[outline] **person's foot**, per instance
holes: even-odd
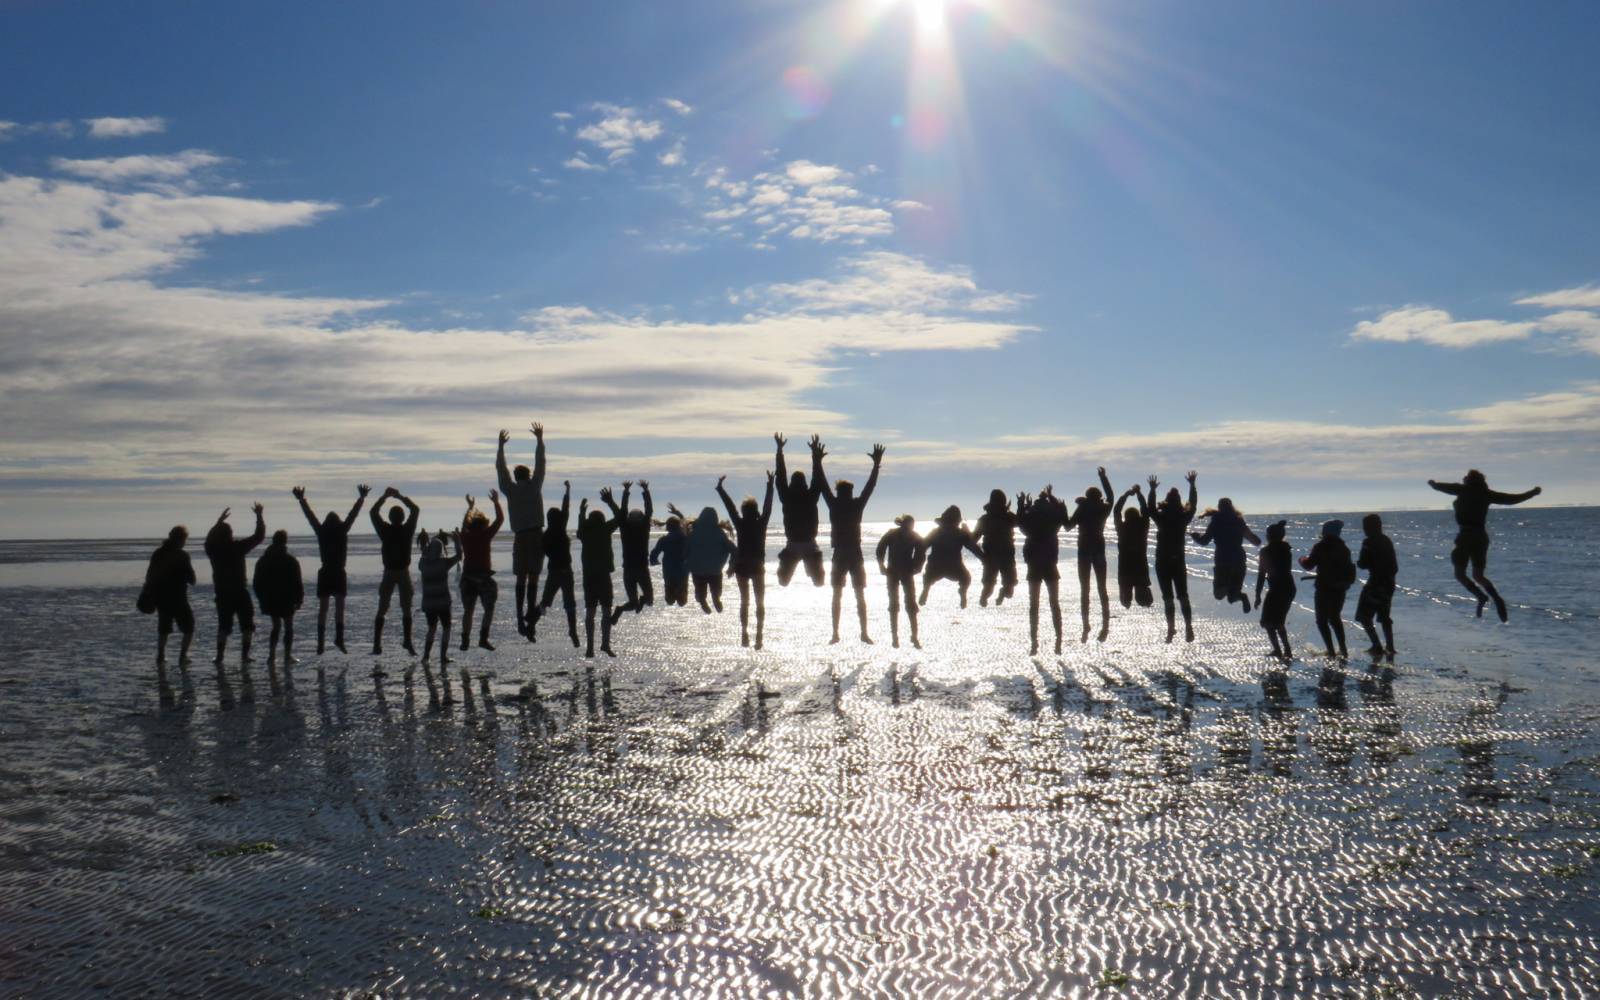
[[[1031,640],[1030,653],[1031,656],[1037,656],[1039,651],[1039,645],[1037,639]]]
[[[192,663],[191,658],[186,655],[182,655],[178,661],[180,668],[188,668]]]
[[[1241,596],[1243,614],[1249,615],[1251,611],[1251,603],[1248,597]]]
[[[1192,625],[1186,624],[1185,630],[1186,643],[1192,643],[1195,637]]]
[[[317,646],[317,655],[323,655],[325,651],[325,642],[319,638]]]
[[[470,647],[470,637],[464,634],[459,641],[459,649],[462,651],[467,651]]]
[[[527,636],[527,627],[525,622],[523,619],[519,618],[516,623],[516,630],[519,635]]]
[[[1500,599],[1496,599],[1495,604],[1498,617],[1502,623],[1508,623],[1508,609],[1506,603]]]
[[[762,636],[758,633],[754,642],[754,649],[759,650],[763,649],[763,641]]]
[[[479,647],[489,651],[494,651],[495,647],[486,636],[484,637],[480,637],[477,644]]]
[[[568,634],[574,648],[578,648],[581,644],[579,636],[575,630]]]
[[[1103,625],[1102,628],[1098,634],[1097,641],[1103,643],[1107,640],[1109,633],[1109,625]]]
[[[402,647],[409,655],[416,656],[417,654],[416,650],[412,642],[408,639],[402,642]]]
[[[723,613],[724,609],[723,604],[719,598],[714,598],[713,602],[717,613]]]
[[[159,667],[164,667],[167,661],[164,655],[159,655],[156,659],[156,665]]]
[[[1387,656],[1391,659],[1396,655],[1397,651],[1394,646],[1390,645],[1384,651]]]
[[[1367,649],[1367,653],[1371,656],[1376,657],[1381,656],[1384,652],[1384,648],[1379,644],[1375,643]]]
[[[1488,601],[1486,597],[1478,597],[1477,601],[1475,617],[1482,619],[1484,610],[1487,605]]]
[[[863,644],[872,645],[874,643],[870,636],[867,632],[863,631],[860,636],[860,640]]]
[[[1062,640],[1059,635],[1055,640],[1054,650],[1056,655],[1060,655],[1062,652]]]
[[[966,609],[968,605],[968,599],[966,594],[962,593],[960,596],[959,607],[962,609]]]
[[[840,637],[837,633],[832,636],[830,640],[830,645],[837,645],[841,641]]]
[[[218,654],[214,659],[214,665],[221,667],[224,663],[224,657],[222,654]]]
[[[988,596],[980,596],[979,602],[981,607],[988,607]]]
[[[600,646],[600,651],[604,653],[607,657],[615,658],[616,655],[608,644]]]
[[[441,668],[450,664],[454,661],[450,658],[441,650],[440,662]]]
[[[749,647],[750,641],[748,634],[741,634],[741,647]]]
[[[584,654],[585,658],[590,659],[594,659],[594,650],[592,646],[587,648]]]
[[[911,639],[911,643],[913,647],[920,650],[922,648],[919,639],[914,636]]]
[[[891,648],[898,649],[900,645],[899,640],[897,636],[891,636]]]
[[[709,615],[713,612],[711,608],[706,602],[702,601],[698,603],[704,614]]]
[[[286,667],[298,665],[300,661],[291,655],[286,654],[283,661]]]
[[[334,644],[341,654],[349,654],[343,639],[337,639]]]
[[[1174,640],[1176,633],[1175,627],[1169,626],[1165,640],[1167,644],[1171,644]]]
[[[443,697],[441,700],[441,704],[446,706],[453,705],[455,701],[453,694],[449,689],[446,689]]]
[[[1325,656],[1329,659],[1333,659],[1336,655],[1332,647],[1327,647],[1325,651]]]
[[[241,653],[240,662],[243,665],[255,662],[253,657],[246,653]]]
[[[371,655],[377,656],[382,654],[383,650],[381,644],[375,643],[372,648]]]
[[[1087,644],[1090,634],[1090,627],[1086,625],[1082,628],[1081,643]]]

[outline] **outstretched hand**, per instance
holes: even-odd
[[[291,491],[292,495],[298,500],[305,500],[306,489],[302,486],[294,486]]]
[[[1185,474],[1185,479],[1192,485],[1196,482],[1197,476],[1197,472],[1194,470],[1190,470]]]
[[[1102,477],[1106,475],[1106,469],[1103,465],[1097,467],[1097,475]]]
[[[727,476],[724,474],[719,477],[716,484],[716,488],[719,490],[723,488]]]
[[[612,489],[609,487],[604,487],[599,490],[599,495],[602,500],[609,501],[614,496]]]
[[[642,491],[649,491],[649,481],[641,479],[637,482]]]
[[[1536,486],[1531,490],[1532,496],[1537,496],[1542,494],[1542,486]]]
[[[257,502],[252,505],[252,510],[258,520],[262,518],[264,511],[263,503]]]
[[[225,521],[229,518],[231,507],[224,507],[217,519],[219,523]]]
[[[670,514],[681,519],[686,519],[682,511],[673,503],[669,502],[667,508]]]
[[[1148,477],[1148,484],[1152,495],[1156,494],[1159,484],[1158,476],[1152,474],[1152,475]]]
[[[887,447],[880,443],[875,443],[869,455],[875,465],[881,463]]]
[[[357,488],[359,496],[364,499],[371,493],[371,486],[362,482]]]
[[[775,479],[775,472],[769,469],[766,473],[766,479],[769,486],[773,484]]]
[[[400,496],[399,491],[391,485],[387,487],[381,497],[385,499]]]
[[[826,449],[818,434],[813,434],[808,442],[810,449],[819,459],[826,456]]]
[[[531,431],[538,440],[542,441],[544,434],[544,428],[541,422],[533,422],[531,425]]]
[[[503,446],[509,441],[510,433],[507,429],[501,429],[498,434],[498,441],[499,445]]]
[[[475,507],[475,499],[473,495],[467,494],[465,496],[465,500],[469,509]]]
[[[773,436],[778,449],[781,450],[785,447],[787,439],[781,432],[775,432]]]
[[[498,504],[500,497],[500,495],[497,490],[492,488],[489,492],[488,495],[493,504]]]

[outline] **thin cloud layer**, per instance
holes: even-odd
[[[1385,312],[1376,319],[1359,322],[1350,333],[1352,340],[1399,343],[1418,342],[1455,349],[1463,349],[1501,342],[1529,340],[1535,333],[1561,334],[1570,346],[1589,353],[1600,354],[1600,310],[1600,291],[1600,287],[1591,284],[1519,298],[1513,304],[1560,310],[1534,319],[1507,320],[1503,319],[1458,320],[1445,310],[1427,306],[1409,305]]]
[[[166,130],[167,122],[163,117],[100,117],[83,119],[91,138],[123,138],[162,133]]]

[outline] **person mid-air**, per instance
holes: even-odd
[[[912,515],[904,514],[894,519],[895,527],[882,535],[876,548],[876,557],[881,573],[886,578],[892,647],[899,648],[898,615],[903,594],[905,610],[909,625],[911,645],[921,648],[918,632],[918,602],[916,592],[916,579],[924,564],[927,548],[924,538],[914,530],[915,521]],[[955,557],[959,563],[960,551],[958,547]]]
[[[1215,599],[1242,604],[1244,613],[1250,613],[1251,603],[1242,590],[1247,570],[1244,540],[1259,546],[1261,541],[1248,526],[1229,498],[1223,497],[1218,500],[1217,507],[1204,513],[1209,522],[1204,533],[1193,533],[1193,540],[1200,545],[1214,544],[1214,570],[1213,591]]]
[[[651,565],[662,565],[663,599],[668,605],[687,606],[689,590],[689,573],[686,562],[688,537],[681,514],[674,513],[665,521],[663,533],[651,551],[650,560]]]
[[[246,539],[235,539],[228,518],[231,509],[225,507],[205,538],[204,550],[211,564],[218,621],[217,650],[214,662],[220,668],[223,663],[227,641],[236,618],[241,635],[241,667],[251,662],[250,649],[254,627],[254,609],[247,580],[245,558],[265,537],[263,506],[257,502],[252,508],[255,515],[255,530]]]
[[[1368,652],[1374,656],[1385,653],[1391,658],[1396,654],[1391,610],[1398,572],[1398,561],[1393,541],[1383,533],[1382,518],[1376,513],[1366,515],[1363,520],[1364,537],[1357,561],[1357,567],[1367,570],[1368,578],[1359,595],[1355,619],[1365,630],[1371,642]],[[1380,643],[1378,634],[1373,627],[1375,620],[1382,626],[1384,641]]]
[[[548,611],[557,594],[561,594],[569,628],[569,638],[575,649],[580,643],[576,622],[575,583],[568,526],[570,515],[570,481],[563,481],[564,491],[561,506],[550,508],[547,515],[547,525],[542,543],[547,565],[547,575],[540,607]]]
[[[942,579],[957,581],[960,607],[966,609],[972,577],[963,562],[963,550],[970,551],[982,561],[983,555],[972,532],[963,523],[960,508],[952,504],[939,517],[934,528],[925,539],[926,553],[926,564],[919,603],[925,607],[932,584]]]
[[[1316,573],[1314,588],[1314,606],[1316,626],[1323,639],[1328,657],[1335,656],[1335,638],[1337,642],[1337,655],[1342,658],[1348,657],[1342,614],[1349,588],[1356,579],[1356,569],[1348,547],[1341,537],[1343,521],[1334,519],[1323,524],[1320,538],[1299,562],[1302,568]]]
[[[1428,480],[1428,485],[1435,490],[1455,496],[1453,507],[1458,530],[1451,556],[1456,578],[1477,600],[1476,615],[1481,618],[1487,601],[1493,599],[1500,621],[1508,621],[1508,611],[1505,602],[1485,573],[1490,538],[1486,528],[1486,519],[1490,505],[1516,505],[1540,495],[1543,489],[1537,486],[1523,493],[1512,494],[1491,490],[1482,471],[1471,469],[1460,483],[1448,483]],[[1469,564],[1473,572],[1470,580],[1467,575]]]
[[[619,533],[621,545],[623,587],[627,602],[616,607],[612,614],[613,625],[628,611],[638,612],[655,602],[649,566],[650,537],[654,508],[649,483],[643,479],[639,481],[643,506],[642,510],[630,508],[633,482],[624,480],[623,485]]]
[[[412,643],[412,619],[413,583],[410,571],[412,546],[421,509],[411,500],[390,485],[371,508],[368,515],[380,540],[383,571],[379,593],[379,602],[374,624],[373,656],[381,654],[385,618],[394,593],[398,589],[403,616],[402,621],[403,649],[415,656],[415,649]],[[390,508],[387,521],[381,513],[385,502],[392,498],[402,505]]]
[[[1286,521],[1280,520],[1267,527],[1267,544],[1261,548],[1258,558],[1258,572],[1255,590],[1256,602],[1259,607],[1261,627],[1267,631],[1274,656],[1286,661],[1293,656],[1286,627],[1287,617],[1297,591],[1292,550],[1286,540]],[[1262,593],[1264,584],[1271,585],[1264,598]]]
[[[298,559],[287,550],[288,532],[280,529],[273,534],[270,544],[256,562],[252,577],[252,588],[262,614],[268,617],[271,623],[268,662],[269,669],[276,664],[278,639],[282,636],[285,668],[297,663],[292,654],[294,631],[294,615],[304,602],[304,591],[302,571]]]
[[[1125,609],[1135,602],[1141,607],[1150,607],[1153,603],[1147,554],[1148,536],[1156,479],[1153,475],[1150,479],[1152,494],[1147,500],[1138,484],[1133,485],[1117,499],[1113,513],[1113,522],[1117,537],[1117,574],[1119,602]],[[1138,501],[1136,508],[1125,508],[1129,497],[1136,497]]]
[[[476,508],[475,501],[471,494],[465,497],[467,505],[459,532],[458,543],[463,555],[459,587],[463,603],[463,613],[460,647],[464,652],[469,648],[475,607],[481,600],[483,612],[477,646],[491,651],[495,648],[489,639],[498,593],[492,566],[492,542],[506,519],[498,491],[490,490],[489,494],[495,515],[492,521],[482,510]]]
[[[735,543],[724,530],[713,507],[707,505],[687,528],[684,559],[693,581],[696,600],[704,614],[724,611],[721,599],[723,572],[731,558],[738,554]],[[682,520],[684,515],[674,507],[668,508]]]
[[[821,464],[827,452],[819,437],[814,435],[810,441],[813,461],[813,477],[830,512],[830,541],[832,552],[831,582],[833,591],[832,610],[832,643],[838,643],[843,591],[846,581],[850,582],[854,590],[862,643],[872,644],[868,630],[865,590],[865,566],[861,535],[862,520],[865,508],[876,486],[886,448],[876,443],[869,455],[873,468],[860,497],[855,495],[853,482],[841,479],[831,487]]]
[[[1156,527],[1155,560],[1156,579],[1162,595],[1167,628],[1166,642],[1171,643],[1175,635],[1175,601],[1181,606],[1187,642],[1194,642],[1192,614],[1188,591],[1185,558],[1185,541],[1188,527],[1195,516],[1197,508],[1197,473],[1191,470],[1185,475],[1189,486],[1187,503],[1182,502],[1178,489],[1172,487],[1161,502],[1155,504],[1150,516]],[[1159,480],[1153,475],[1149,481],[1152,502],[1159,486]]]
[[[1038,655],[1039,600],[1041,584],[1047,589],[1055,637],[1055,651],[1059,656],[1062,645],[1062,620],[1059,596],[1059,533],[1069,516],[1065,503],[1054,495],[1053,486],[1047,485],[1036,499],[1022,494],[1018,501],[1017,522],[1024,535],[1023,558],[1026,566],[1029,595],[1030,655]]]
[[[1087,642],[1091,631],[1090,618],[1091,597],[1089,583],[1092,574],[1100,598],[1102,625],[1097,641],[1104,642],[1108,636],[1110,619],[1105,540],[1105,525],[1113,510],[1111,499],[1113,491],[1104,466],[1097,469],[1101,487],[1090,486],[1076,501],[1074,509],[1065,526],[1078,530],[1077,559],[1082,627],[1082,642]]]
[[[786,470],[784,451],[786,439],[780,432],[773,435],[776,443],[775,486],[783,511],[785,545],[778,555],[777,579],[781,586],[788,586],[797,566],[803,565],[815,586],[824,586],[825,578],[822,552],[817,542],[819,527],[818,501],[821,495],[821,485],[814,479],[808,484],[804,472],[797,470],[790,475]]]
[[[763,647],[766,537],[772,508],[775,484],[774,473],[768,472],[764,499],[759,509],[754,496],[747,496],[737,508],[724,486],[725,476],[719,477],[715,488],[726,509],[735,533],[734,573],[740,593],[741,646],[750,646],[749,623],[750,602],[753,590],[756,615],[756,629],[754,647],[759,650]]]
[[[1014,594],[1018,578],[1016,559],[1015,534],[1017,517],[1004,490],[996,488],[992,492],[976,524],[974,532],[979,539],[983,554],[982,589],[980,593],[980,606],[987,606],[997,581],[1002,585],[995,602],[997,607]]]
[[[515,578],[515,596],[518,633],[534,641],[536,637],[535,625],[539,616],[539,587],[545,520],[542,492],[546,474],[546,455],[543,424],[535,422],[529,426],[536,440],[535,465],[531,471],[524,464],[508,470],[505,449],[510,436],[506,429],[499,432],[496,467],[499,490],[505,498],[513,539],[512,567]],[[463,629],[464,638],[469,629]]]
[[[448,535],[453,547],[453,554],[447,557],[444,553],[445,533],[422,541],[423,554],[418,564],[421,587],[421,607],[426,620],[426,633],[422,658],[431,693],[433,686],[433,679],[429,662],[436,637],[439,641],[439,665],[444,688],[446,702],[452,701],[447,668],[451,661],[448,652],[452,622],[452,604],[450,582],[450,571],[464,558],[458,530]]]
[[[292,491],[317,539],[320,561],[316,582],[318,602],[317,652],[320,656],[325,650],[326,626],[330,601],[335,605],[335,646],[342,654],[347,652],[344,641],[345,601],[347,594],[347,576],[346,571],[349,534],[371,489],[367,484],[357,486],[358,498],[346,517],[342,520],[331,510],[320,521],[306,499],[305,486],[295,486]]]
[[[580,544],[587,643],[585,657],[593,658],[596,617],[600,620],[602,639],[600,649],[608,656],[615,656],[611,648],[611,614],[614,597],[613,574],[615,567],[612,537],[620,522],[620,508],[616,503],[609,487],[600,490],[600,498],[614,513],[609,521],[603,511],[589,511],[587,497],[580,502],[577,537]]]

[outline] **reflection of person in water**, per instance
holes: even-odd
[[[1258,572],[1255,589],[1256,602],[1260,609],[1260,626],[1267,631],[1271,642],[1273,655],[1287,661],[1292,655],[1286,625],[1287,617],[1297,591],[1292,550],[1286,540],[1286,521],[1280,520],[1267,527],[1267,542],[1258,555]],[[1262,594],[1264,584],[1270,586],[1264,601]]]
[[[875,489],[886,448],[876,443],[869,455],[872,462],[872,471],[859,497],[855,496],[853,482],[841,479],[831,487],[821,464],[827,452],[819,437],[813,436],[811,443],[813,462],[813,477],[830,512],[830,542],[832,550],[831,582],[833,590],[832,613],[832,643],[840,642],[839,629],[844,585],[848,579],[854,589],[862,643],[871,644],[867,626],[867,608],[865,594],[865,565],[861,537],[861,528],[865,507]]]
[[[428,664],[437,634],[439,641],[439,664],[444,681],[447,700],[450,696],[446,668],[450,662],[448,652],[452,622],[452,605],[450,585],[450,572],[463,558],[459,531],[449,535],[453,546],[453,555],[444,556],[444,533],[423,542],[423,553],[418,565],[421,587],[421,607],[425,615],[427,628],[422,659],[432,690],[432,676]]]
[[[1540,495],[1543,489],[1537,486],[1523,493],[1511,494],[1490,489],[1482,472],[1474,469],[1468,472],[1461,483],[1446,483],[1429,480],[1428,485],[1436,490],[1456,497],[1453,504],[1458,530],[1451,556],[1456,578],[1477,600],[1476,615],[1481,618],[1487,601],[1493,600],[1501,622],[1508,621],[1507,606],[1485,573],[1490,538],[1486,529],[1487,513],[1491,505],[1516,505]],[[1467,575],[1469,564],[1472,570],[1471,580]]]
[[[1368,578],[1359,595],[1355,619],[1368,634],[1371,644],[1368,651],[1373,656],[1385,653],[1393,658],[1395,652],[1391,608],[1396,586],[1398,563],[1395,547],[1391,539],[1383,533],[1381,517],[1376,513],[1365,515],[1362,523],[1365,534],[1356,565],[1368,572]],[[1384,641],[1380,643],[1378,634],[1373,627],[1375,619],[1382,626]]]
[[[1041,584],[1047,589],[1055,637],[1055,652],[1060,655],[1062,643],[1062,623],[1059,596],[1059,533],[1069,516],[1064,502],[1054,495],[1052,486],[1047,485],[1036,499],[1024,494],[1018,498],[1017,524],[1024,534],[1023,559],[1026,566],[1029,598],[1030,642],[1031,656],[1038,653],[1039,602]]]
[[[542,543],[545,528],[542,490],[546,474],[546,451],[542,423],[532,423],[531,430],[536,439],[535,466],[531,471],[523,464],[509,470],[504,450],[511,434],[505,430],[499,432],[496,466],[498,486],[506,501],[513,538],[512,568],[515,580],[517,631],[534,641],[539,613],[538,602],[540,570],[543,559]]]
[[[282,529],[274,532],[270,545],[256,561],[252,579],[252,588],[262,613],[270,618],[271,625],[268,662],[269,668],[276,663],[277,642],[282,634],[285,667],[297,663],[292,653],[294,633],[293,618],[305,598],[300,561],[287,550],[288,533]]]
[[[1324,523],[1321,537],[1308,554],[1300,559],[1300,564],[1305,570],[1315,571],[1314,602],[1317,628],[1323,639],[1328,657],[1336,656],[1333,640],[1337,639],[1337,656],[1348,657],[1342,614],[1348,590],[1356,579],[1356,569],[1348,547],[1341,538],[1343,521],[1335,519]]]
[[[212,568],[218,623],[217,650],[214,662],[220,668],[223,662],[228,638],[236,618],[241,635],[241,667],[251,662],[250,649],[254,627],[254,609],[246,576],[245,557],[266,537],[262,505],[257,503],[252,506],[256,521],[253,533],[245,539],[236,540],[227,519],[231,510],[225,507],[204,540],[204,549]]]
[[[733,567],[740,593],[741,646],[750,646],[749,627],[750,596],[753,589],[756,613],[755,649],[761,649],[763,645],[766,535],[771,513],[775,486],[775,475],[769,471],[767,475],[765,498],[759,509],[754,497],[747,496],[737,508],[724,486],[725,476],[718,478],[716,491],[727,511],[735,532],[736,550]]]
[[[899,648],[898,613],[900,609],[902,593],[910,632],[910,641],[914,647],[921,648],[918,632],[918,604],[915,586],[917,573],[922,569],[927,550],[924,540],[914,529],[914,518],[908,513],[894,519],[895,527],[882,535],[876,549],[876,558],[881,572],[886,578],[892,645]],[[959,566],[960,546],[955,549],[955,557]]]
[[[730,558],[738,553],[735,544],[720,525],[714,508],[705,506],[689,529],[685,550],[685,562],[693,579],[696,600],[705,614],[711,614],[714,606],[717,613],[722,613],[722,574]]]
[[[1002,586],[995,600],[997,607],[1014,594],[1018,577],[1016,563],[1015,532],[1017,516],[1010,507],[1009,499],[1003,490],[994,488],[974,528],[983,552],[982,589],[980,593],[980,606],[986,606],[997,582]]]
[[[561,594],[569,628],[569,637],[574,648],[580,643],[576,622],[575,586],[571,550],[571,540],[567,530],[570,514],[570,481],[563,481],[564,491],[561,507],[550,507],[547,516],[547,525],[543,539],[543,549],[547,564],[547,573],[541,608],[547,611],[551,606],[557,594]]]
[[[1133,485],[1118,498],[1113,511],[1113,522],[1116,530],[1118,551],[1117,572],[1119,602],[1126,609],[1135,601],[1142,607],[1150,607],[1153,603],[1147,554],[1148,534],[1151,514],[1150,509],[1156,478],[1151,476],[1152,494],[1148,501],[1138,484]],[[1129,497],[1138,497],[1137,508],[1125,509]]]
[[[371,508],[369,514],[376,533],[380,537],[383,571],[379,594],[379,602],[374,624],[373,656],[381,654],[384,623],[394,592],[398,589],[403,616],[402,621],[403,649],[415,656],[412,638],[412,615],[413,585],[410,572],[411,552],[420,510],[414,502],[390,485]],[[381,513],[384,503],[392,498],[405,508],[392,507],[385,521]]]
[[[654,507],[648,481],[639,480],[644,509],[630,509],[632,481],[624,481],[619,534],[621,545],[623,585],[627,602],[618,606],[613,613],[613,625],[626,611],[640,612],[643,607],[653,605],[654,597],[649,567],[650,534]]]
[[[168,638],[175,627],[182,633],[179,666],[190,665],[189,652],[195,629],[193,612],[188,599],[188,588],[197,582],[191,559],[184,548],[188,538],[187,528],[180,525],[172,528],[164,542],[155,550],[150,559],[140,600],[141,610],[153,609],[158,619],[158,646],[157,665],[164,665]]]
[[[686,561],[688,538],[681,515],[674,514],[665,521],[663,533],[651,551],[650,560],[652,565],[661,564],[664,598],[667,604],[682,607],[687,604],[689,576]]]
[[[1246,614],[1250,611],[1250,600],[1242,591],[1247,568],[1243,544],[1245,540],[1259,546],[1261,541],[1248,526],[1229,498],[1219,498],[1217,507],[1204,512],[1208,522],[1205,532],[1192,534],[1194,541],[1200,545],[1214,544],[1214,570],[1213,591],[1215,599],[1241,603]]]
[[[587,497],[580,502],[577,536],[580,543],[587,643],[585,657],[594,657],[594,636],[596,617],[600,619],[602,635],[601,650],[608,656],[615,656],[611,648],[611,613],[614,594],[612,574],[616,568],[611,536],[620,524],[620,508],[616,503],[609,487],[600,490],[600,497],[614,513],[609,521],[601,511],[589,511]]]
[[[804,473],[798,469],[790,475],[786,469],[784,451],[786,438],[780,433],[773,436],[776,443],[775,474],[775,487],[782,506],[786,545],[778,554],[777,580],[781,586],[787,586],[797,566],[803,564],[814,585],[820,587],[824,584],[823,554],[817,543],[819,520],[817,505],[821,492],[820,484],[814,479],[808,484]]]
[[[467,507],[459,533],[459,542],[463,555],[459,587],[463,603],[463,621],[459,647],[464,651],[469,649],[475,606],[481,600],[483,608],[478,644],[481,648],[492,651],[495,647],[491,644],[489,636],[498,593],[492,566],[492,544],[505,519],[498,492],[492,489],[489,493],[495,515],[493,521],[481,510],[477,509],[473,496],[466,496]]]
[[[925,606],[933,584],[942,579],[951,579],[958,583],[960,608],[965,608],[972,577],[963,563],[963,550],[970,551],[982,561],[983,555],[972,532],[963,524],[960,508],[952,504],[939,517],[934,528],[926,538],[926,566],[919,603]]]
[[[1192,613],[1188,592],[1185,559],[1185,542],[1188,526],[1195,516],[1197,508],[1197,473],[1191,470],[1186,476],[1189,487],[1187,504],[1183,502],[1177,489],[1172,487],[1160,503],[1156,503],[1150,517],[1156,528],[1155,557],[1155,573],[1162,596],[1165,616],[1168,628],[1166,642],[1172,642],[1175,635],[1175,600],[1182,610],[1186,641],[1193,642]],[[1159,485],[1158,479],[1152,475],[1150,479],[1150,495],[1153,502]]]
[[[1087,642],[1091,631],[1090,618],[1090,578],[1092,573],[1099,595],[1102,614],[1102,626],[1097,639],[1103,643],[1108,636],[1110,615],[1107,582],[1107,568],[1104,527],[1112,511],[1111,498],[1113,491],[1104,467],[1097,469],[1102,488],[1091,487],[1076,501],[1074,510],[1066,525],[1078,530],[1077,559],[1082,625],[1082,642]]]
[[[345,600],[347,593],[346,569],[349,534],[370,491],[369,485],[361,484],[358,488],[358,499],[346,517],[342,520],[331,510],[319,521],[306,499],[306,489],[302,486],[295,487],[292,491],[317,539],[321,564],[317,573],[316,588],[318,599],[317,652],[320,656],[325,650],[326,623],[331,599],[335,609],[335,647],[342,653],[347,652],[344,642]]]

